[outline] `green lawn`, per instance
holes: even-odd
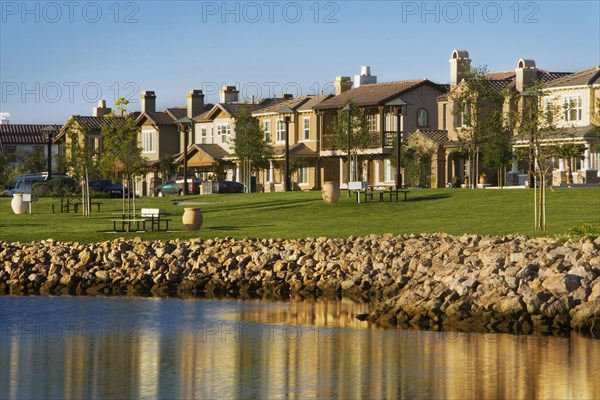
[[[0,198],[0,241],[32,241],[52,238],[56,240],[88,242],[108,240],[120,237],[141,237],[145,239],[208,238],[221,237],[300,238],[310,236],[346,237],[352,235],[448,232],[452,233],[551,235],[563,234],[573,226],[585,223],[600,225],[600,187],[548,189],[547,199],[547,232],[540,233],[533,230],[533,191],[529,189],[495,190],[438,189],[411,190],[407,202],[357,203],[343,192],[340,202],[335,205],[327,205],[322,201],[320,192],[265,193],[152,198],[138,199],[138,207],[163,208],[173,215],[169,232],[116,233],[112,231],[111,213],[121,211],[121,199],[101,199],[103,203],[100,214],[94,211],[89,219],[78,214],[52,214],[51,204],[58,203],[59,199],[43,198],[33,205],[33,214],[16,215],[11,211],[10,198]],[[183,201],[205,203],[198,206],[203,210],[204,224],[197,232],[184,232],[181,219],[184,207],[173,203]]]

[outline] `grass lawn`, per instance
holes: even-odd
[[[571,227],[585,223],[600,225],[600,187],[549,189],[547,193],[547,231],[541,233],[533,231],[533,191],[528,189],[494,190],[436,189],[411,190],[406,202],[372,202],[357,204],[354,197],[350,200],[343,190],[339,204],[329,206],[323,202],[319,191],[305,192],[239,194],[178,197],[155,197],[138,199],[137,207],[164,208],[172,217],[168,232],[135,232],[131,233],[113,232],[112,213],[121,211],[121,199],[101,199],[102,205],[100,213],[94,209],[90,218],[71,213],[52,213],[51,205],[60,203],[58,198],[42,198],[32,206],[33,214],[16,215],[11,211],[10,198],[0,198],[0,241],[35,241],[50,238],[62,241],[94,242],[123,237],[132,238],[138,236],[144,239],[208,238],[221,237],[300,238],[311,236],[346,237],[352,235],[448,232],[452,234],[507,234],[546,235],[551,236],[563,234]],[[173,204],[178,201],[201,202],[204,219],[203,227],[197,232],[185,232],[181,220],[184,206]]]

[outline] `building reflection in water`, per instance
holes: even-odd
[[[600,398],[600,342],[575,335],[569,338],[406,331],[376,329],[356,319],[356,315],[367,311],[367,305],[342,302],[277,303],[191,300],[139,300],[133,308],[128,299],[96,299],[109,302],[108,315],[113,307],[119,307],[119,321],[108,319],[93,323],[82,320],[72,332],[57,322],[28,322],[25,336],[16,323],[4,324],[0,350],[0,398],[277,398],[396,398],[400,397],[455,398]],[[60,336],[52,331],[51,327],[63,329]]]

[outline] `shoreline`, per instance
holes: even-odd
[[[280,300],[323,297],[328,298],[346,298],[373,304],[370,313],[356,316],[385,327],[529,334],[536,333],[564,335],[572,331],[600,339],[600,238],[562,243],[552,238],[532,238],[520,235],[487,236],[473,235],[456,236],[440,234],[376,235],[338,239],[329,238],[283,239],[238,239],[227,238],[157,241],[119,239],[89,244],[49,240],[27,243],[0,242],[0,295],[115,295],[256,298]]]

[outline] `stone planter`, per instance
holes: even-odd
[[[340,189],[338,181],[327,181],[323,183],[322,190],[322,197],[325,202],[329,204],[334,204],[338,202],[340,195]]]
[[[29,202],[25,201],[23,201],[23,194],[19,193],[15,193],[11,202],[11,206],[15,214],[23,214],[27,212],[29,204]]]
[[[187,231],[194,231],[199,230],[203,222],[203,216],[200,208],[185,208],[183,213],[182,220],[184,227]]]

